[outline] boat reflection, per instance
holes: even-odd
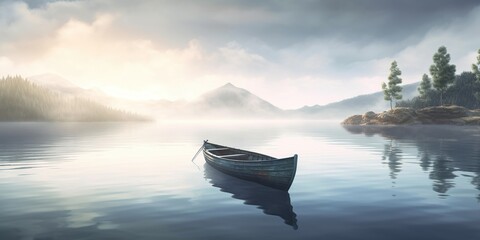
[[[286,224],[292,226],[294,230],[298,229],[296,215],[293,211],[293,207],[292,207],[289,193],[286,191],[279,190],[233,177],[223,173],[217,170],[205,163],[204,166],[204,177],[210,182],[212,186],[219,188],[223,192],[231,193],[233,198],[243,200],[244,204],[258,206],[259,209],[262,209],[264,214],[278,216],[282,218]]]

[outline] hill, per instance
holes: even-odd
[[[195,100],[191,101],[173,101],[161,100],[145,102],[145,106],[149,106],[151,112],[155,113],[156,118],[169,119],[222,119],[270,118],[282,117],[285,111],[264,100],[245,89],[237,87],[230,83],[224,85],[202,95]]]
[[[239,88],[230,83],[228,83],[220,87],[204,94],[198,100],[191,103],[189,107],[196,110],[196,113],[203,114],[222,114],[239,117],[239,116],[252,117],[273,117],[278,116],[284,111],[279,108],[242,88]]]
[[[133,121],[146,120],[145,118],[132,114],[101,105],[93,101],[61,94],[40,86],[20,77],[8,77],[0,79],[0,121]]]
[[[383,92],[379,91],[371,94],[366,94],[321,106],[320,105],[308,106],[298,109],[288,111],[293,115],[300,117],[313,117],[336,118],[344,118],[348,116],[362,112],[372,111],[379,112],[389,109],[389,102],[385,101],[384,98]],[[402,91],[403,99],[410,99],[418,95],[417,89],[420,83],[405,84]]]

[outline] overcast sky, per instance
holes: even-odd
[[[204,92],[229,82],[247,89],[278,106],[287,109],[316,104],[323,104],[380,90],[381,83],[387,79],[390,62],[397,60],[405,83],[420,81],[422,73],[427,73],[434,53],[441,45],[445,45],[452,58],[452,63],[457,65],[457,73],[469,71],[480,45],[480,1],[444,0],[322,0],[315,1],[249,0],[170,0],[111,0],[67,1],[29,0],[22,1],[0,0],[0,75],[18,75],[29,76],[46,73],[57,74],[83,87],[98,88],[115,95],[137,98],[193,99]]]

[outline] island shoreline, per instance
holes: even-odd
[[[436,106],[417,109],[402,107],[395,108],[381,113],[376,113],[371,111],[367,112],[362,115],[354,115],[347,118],[340,124],[345,125],[378,125],[382,126],[413,125],[461,125],[459,126],[467,125],[480,126],[480,109],[471,110],[460,106],[453,105],[451,106]]]

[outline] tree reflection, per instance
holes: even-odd
[[[402,154],[402,147],[411,146],[412,142],[416,146],[419,165],[423,171],[428,172],[428,176],[432,181],[432,190],[442,196],[448,196],[447,192],[456,186],[454,180],[457,176],[455,171],[471,173],[475,175],[463,174],[461,175],[471,178],[470,182],[479,192],[477,198],[480,203],[480,129],[473,127],[437,126],[344,126],[346,130],[354,134],[364,134],[368,136],[377,134],[391,141],[389,144],[385,144],[382,159],[388,165],[390,172],[390,176],[393,180],[397,178],[402,166],[401,158]]]
[[[476,188],[480,192],[480,173],[477,173],[475,177],[473,177],[471,182]],[[480,201],[480,193],[477,195],[477,199],[479,203]]]
[[[451,188],[455,186],[454,181],[450,181],[456,177],[454,173],[454,168],[450,166],[452,162],[448,160],[446,156],[442,155],[438,155],[433,164],[432,169],[429,175],[430,179],[434,180],[433,183],[433,190],[438,193],[442,194],[442,196]]]
[[[401,151],[399,147],[395,145],[393,141],[390,141],[390,144],[385,144],[384,147],[384,152],[382,158],[383,162],[387,164],[390,170],[390,178],[393,180],[397,178],[397,174],[401,171],[401,164],[402,166],[401,159]]]
[[[429,168],[431,163],[430,154],[428,152],[424,152],[421,154],[420,165],[421,166],[423,171],[429,171]]]

